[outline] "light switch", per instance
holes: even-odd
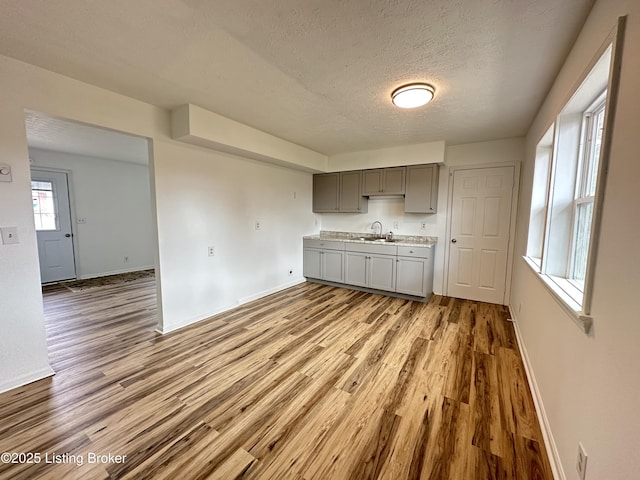
[[[9,165],[0,165],[0,182],[10,182],[12,181],[11,168]]]
[[[10,244],[18,244],[19,242],[17,227],[0,227],[0,232],[2,239],[3,244],[7,245]]]

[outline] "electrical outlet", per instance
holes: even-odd
[[[213,246],[209,246],[208,249],[208,256],[215,256],[215,247]]]
[[[86,218],[84,217],[80,217],[77,219],[77,223],[80,224],[86,224],[87,222]]]
[[[399,225],[398,221],[394,221],[393,224],[393,226],[394,230],[398,230],[399,226]]]
[[[580,480],[585,480],[586,475],[587,459],[587,455],[581,443],[578,443],[578,452],[576,465],[576,469],[578,472]]]
[[[421,225],[421,230],[426,230],[427,226],[426,222],[422,222]]]
[[[261,228],[261,226],[260,221],[255,221],[255,222],[254,226],[255,230],[260,230]]]

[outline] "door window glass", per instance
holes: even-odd
[[[54,231],[58,229],[57,220],[57,208],[53,182],[45,181],[32,181],[32,194],[34,215],[36,231]]]

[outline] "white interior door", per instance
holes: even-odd
[[[499,304],[503,304],[505,292],[514,176],[514,167],[502,167],[460,170],[455,170],[453,177],[452,210],[450,221],[450,237],[448,287],[448,296]]]
[[[31,173],[32,181],[32,195],[42,284],[76,278],[75,264],[71,223],[70,204],[67,173],[61,172],[53,172],[32,169]]]

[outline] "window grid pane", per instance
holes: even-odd
[[[52,182],[32,181],[32,193],[34,216],[36,231],[53,231],[57,230],[57,210],[56,199],[54,194]]]
[[[603,132],[605,111],[602,109],[595,114],[595,118],[593,123],[592,138],[592,154],[588,166],[588,172],[586,188],[584,189],[586,197],[595,195],[598,168],[599,164]]]
[[[579,203],[576,209],[576,215],[575,234],[573,255],[574,255],[572,272],[570,278],[580,282],[584,282],[586,275],[586,268],[588,255],[593,209],[593,200],[587,202]]]

